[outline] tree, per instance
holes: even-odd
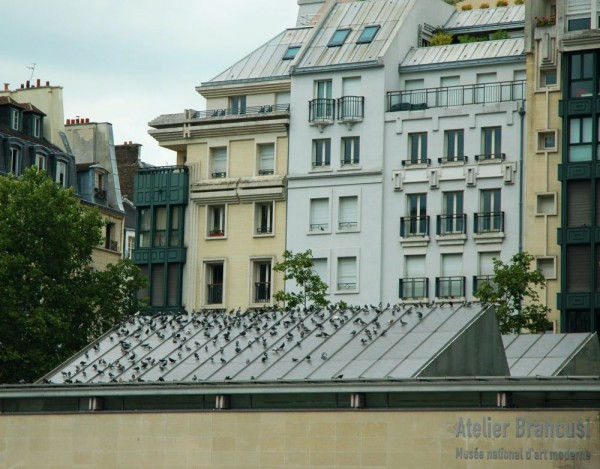
[[[284,280],[294,280],[300,290],[299,292],[289,291],[291,292],[279,291],[273,296],[276,300],[284,303],[287,307],[292,308],[302,305],[306,308],[309,302],[316,306],[325,307],[329,305],[326,295],[328,287],[313,269],[312,251],[310,250],[294,254],[290,251],[286,250],[283,256],[284,260],[274,265],[274,270],[280,272],[284,272]]]
[[[494,305],[501,333],[520,333],[524,330],[534,333],[545,332],[550,325],[547,315],[550,309],[540,303],[536,287],[543,285],[545,280],[543,274],[538,270],[530,270],[530,266],[535,257],[527,253],[521,252],[514,255],[509,263],[505,264],[499,259],[494,258],[494,275],[491,282],[484,282],[477,291],[476,295],[484,306]]]
[[[138,311],[133,294],[146,283],[138,269],[128,260],[108,267],[106,271],[96,271],[90,266],[92,251],[101,241],[102,218],[96,209],[82,205],[72,190],[59,187],[43,172],[30,167],[20,178],[0,177],[0,382],[34,381],[65,360],[123,317]]]

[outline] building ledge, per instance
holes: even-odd
[[[447,235],[436,235],[436,240],[439,245],[464,245],[467,239],[467,234],[449,234]]]
[[[413,237],[405,237],[400,239],[400,243],[404,248],[421,247],[426,247],[430,241],[430,236],[415,236]]]
[[[473,238],[476,244],[494,244],[503,242],[505,236],[504,232],[490,232],[488,233],[483,233],[473,234]]]

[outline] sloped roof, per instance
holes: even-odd
[[[246,312],[229,313],[213,312],[177,315],[137,316],[119,325],[45,377],[44,382],[63,383],[156,382],[160,381],[220,383],[227,382],[318,382],[362,380],[367,381],[399,379],[421,376],[484,376],[508,374],[508,368],[493,309],[470,304],[438,305],[432,306],[355,307],[345,310],[338,309]]]
[[[524,26],[525,18],[525,5],[517,5],[519,6],[482,9],[475,9],[464,11],[456,11],[444,25],[445,30],[454,32],[456,30],[474,30],[479,29],[484,30],[495,29],[512,26]]]
[[[295,60],[283,60],[283,57],[289,46],[301,46],[312,28],[306,27],[304,28],[290,28],[285,30],[212,79],[202,84],[202,86],[215,85],[224,82],[273,78],[280,78],[289,76],[290,72],[290,68]]]
[[[567,374],[578,375],[600,375],[600,347],[596,333],[570,333],[566,334],[530,334],[508,335],[503,336],[503,340],[511,375],[520,377],[531,376],[555,376]]]
[[[400,68],[405,70],[414,69],[439,68],[440,65],[454,65],[459,66],[462,62],[466,65],[476,61],[495,61],[506,59],[524,58],[524,38],[512,38],[508,39],[456,44],[428,47],[412,48],[401,63]]]
[[[22,103],[18,102],[9,96],[0,96],[0,105],[11,105],[18,108],[22,109],[26,112],[30,112],[38,114],[46,117],[46,114],[35,106],[30,103]]]

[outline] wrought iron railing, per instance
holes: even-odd
[[[207,119],[220,118],[230,116],[257,116],[279,112],[282,113],[289,113],[290,109],[290,104],[269,104],[271,105],[247,106],[244,108],[232,108],[198,111],[194,112],[191,116],[191,119]]]
[[[481,275],[479,276],[473,276],[473,294],[475,294],[484,283],[489,283],[493,288],[495,285],[494,280],[494,276],[492,275]]]
[[[342,231],[347,230],[354,230],[357,228],[358,224],[357,222],[339,222],[338,225],[338,229]]]
[[[349,290],[355,290],[357,285],[355,282],[347,282],[343,283],[337,283],[337,287],[338,291]]]
[[[256,303],[262,303],[269,302],[271,298],[271,286],[270,282],[256,282],[255,285],[255,299],[254,297]]]
[[[429,234],[429,216],[420,216],[416,217],[401,217],[400,224],[400,237],[404,238],[428,236]]]
[[[315,168],[326,168],[330,166],[330,160],[322,160],[316,161],[318,160],[313,160],[312,163],[312,167]]]
[[[491,153],[487,154],[483,154],[475,155],[474,159],[479,162],[482,161],[490,161],[495,160],[500,161],[504,161],[506,157],[506,153]]]
[[[216,172],[211,172],[211,177],[216,179],[219,178],[226,178],[227,174],[226,172],[222,171],[218,171]]]
[[[313,232],[324,231],[328,231],[329,229],[329,225],[328,223],[324,223],[322,224],[310,224],[310,231]]]
[[[465,296],[465,291],[466,277],[462,276],[458,276],[454,277],[436,277],[436,297],[441,298],[461,298]]]
[[[272,175],[274,174],[274,170],[272,169],[259,169],[258,174],[261,175]]]
[[[461,106],[472,104],[485,104],[521,100],[525,100],[525,80],[513,81],[445,87],[430,88],[415,90],[387,92],[388,105],[387,109],[391,112],[425,109],[429,108]]]
[[[207,284],[207,304],[221,304],[223,301],[223,283],[217,283],[213,284]]]
[[[485,212],[483,213],[474,213],[474,233],[504,232],[504,212]]]
[[[404,299],[413,299],[428,298],[429,294],[429,278],[404,278],[399,280],[399,298]]]
[[[466,225],[467,223],[466,214],[461,214],[457,215],[437,215],[437,235],[464,234],[466,233]]]
[[[439,158],[438,159],[438,163],[440,164],[456,162],[464,162],[464,163],[468,162],[468,157],[463,155],[456,155],[452,156],[447,156]]]
[[[426,157],[419,157],[414,159],[412,158],[407,159],[402,161],[401,163],[403,167],[407,167],[415,165],[420,165],[422,164],[431,165],[431,159],[430,159]]]
[[[352,121],[364,119],[364,97],[360,96],[345,96],[337,100],[337,118],[342,121]]]
[[[333,121],[335,117],[335,99],[317,98],[309,101],[309,122],[326,122]]]

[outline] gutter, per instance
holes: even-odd
[[[475,67],[483,65],[494,65],[500,63],[524,63],[526,59],[526,54],[521,54],[519,55],[496,58],[487,58],[441,63],[432,63],[424,65],[415,65],[399,66],[399,74],[417,71],[448,69]]]

